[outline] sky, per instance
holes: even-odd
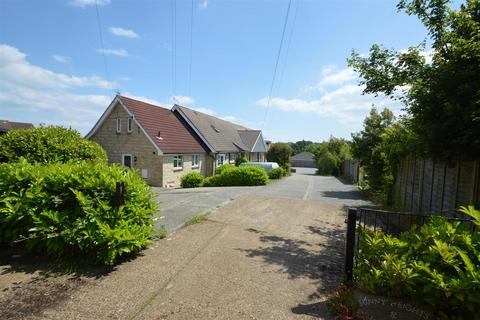
[[[230,1],[210,0],[161,1],[145,0],[52,0],[46,1],[0,0],[0,119],[67,126],[86,134],[91,129],[117,93],[170,108],[175,102],[254,129],[263,129],[265,138],[273,141],[324,140],[331,136],[349,138],[352,132],[361,130],[363,120],[374,103],[378,108],[389,107],[399,114],[402,106],[385,98],[363,95],[357,74],[347,66],[346,60],[353,49],[365,55],[372,44],[379,43],[401,51],[426,39],[428,33],[417,19],[396,10],[396,0],[280,0],[274,1],[244,0]]]

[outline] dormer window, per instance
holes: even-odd
[[[116,121],[116,131],[117,133],[121,133],[121,118],[117,118]]]
[[[162,136],[161,138],[161,133],[162,132],[158,131],[156,138],[160,140],[163,140]]]
[[[214,126],[215,125],[211,125],[211,127],[215,132],[219,133],[221,131]]]
[[[127,129],[128,133],[131,133],[133,130],[133,118],[131,117],[129,117],[127,123]]]

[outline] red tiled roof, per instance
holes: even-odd
[[[163,153],[167,154],[184,153],[205,153],[206,151],[196,139],[180,121],[171,110],[147,103],[123,96],[119,96],[120,100],[129,111],[133,114],[135,118],[141,125],[150,137],[157,145]],[[161,139],[157,138],[159,130]]]

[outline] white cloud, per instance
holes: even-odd
[[[125,57],[129,56],[128,52],[124,49],[97,49],[97,52],[102,53],[109,55],[113,55],[121,57]]]
[[[96,87],[106,89],[110,89],[114,88],[115,84],[100,77],[95,76],[85,77],[71,76],[60,73],[56,73],[44,68],[30,64],[26,59],[27,55],[21,52],[17,48],[7,45],[0,45],[0,85],[9,86],[13,86],[17,85],[40,88],[61,89],[76,87]]]
[[[221,117],[219,118],[229,122],[235,122],[240,120],[235,117],[230,115],[229,117],[228,115],[226,116]]]
[[[172,103],[181,105],[186,106],[193,104],[196,101],[192,98],[187,96],[172,96],[171,99]]]
[[[84,77],[72,76],[61,73],[57,73],[39,66],[30,64],[27,60],[27,55],[16,48],[8,45],[0,45],[0,95],[1,115],[2,117],[26,111],[31,117],[31,122],[40,123],[54,123],[66,126],[71,126],[85,133],[90,129],[108,105],[111,100],[109,96],[101,94],[80,94],[73,90],[88,87],[95,89],[110,89],[114,87],[113,83],[96,76]]]
[[[118,36],[130,38],[138,38],[139,36],[137,33],[132,30],[126,29],[124,29],[120,27],[110,27],[110,32],[115,35]]]
[[[316,83],[312,85],[307,85],[301,89],[301,93],[304,94],[312,92],[325,92],[327,87],[332,86],[336,86],[350,82],[353,80],[357,79],[357,73],[352,69],[347,67],[347,68],[340,69],[334,65],[328,65],[323,67],[321,71],[321,79]]]
[[[109,0],[73,0],[69,3],[72,7],[73,6],[84,8],[88,6],[94,6],[96,3],[98,6],[102,6],[110,4],[111,1]]]
[[[200,9],[207,9],[208,7],[208,0],[202,0],[204,1],[200,1],[198,5]]]
[[[352,84],[347,84],[337,89],[327,93],[316,99],[288,99],[277,97],[273,97],[270,102],[270,107],[279,109],[284,111],[291,112],[314,113],[322,117],[328,117],[336,119],[339,123],[351,127],[355,127],[361,124],[365,116],[367,115],[373,104],[379,105],[380,107],[387,106],[394,109],[398,112],[400,106],[398,102],[393,102],[385,97],[380,97],[376,98],[370,95],[362,95],[364,87]],[[258,106],[266,107],[268,103],[268,96],[257,101]]]
[[[56,61],[62,63],[67,63],[70,59],[71,58],[64,56],[55,54],[51,56],[53,57],[52,58]]]
[[[357,78],[357,76],[354,70],[350,68],[346,68],[333,73],[327,74],[320,80],[319,84],[322,85],[337,85],[342,84],[348,82]]]

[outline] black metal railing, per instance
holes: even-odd
[[[414,225],[418,228],[430,221],[432,217],[439,215],[427,214],[416,214],[401,212],[394,212],[369,208],[348,208],[348,216],[346,221],[347,225],[346,247],[345,258],[345,279],[347,285],[352,285],[353,281],[353,272],[355,255],[358,252],[360,240],[356,232],[357,227],[367,228],[374,231],[380,231],[384,233],[397,236],[401,233],[410,230]],[[443,215],[448,221],[455,222],[459,222],[466,228],[471,230],[472,232],[477,230],[475,223],[468,217],[455,213],[450,213],[447,215]]]

